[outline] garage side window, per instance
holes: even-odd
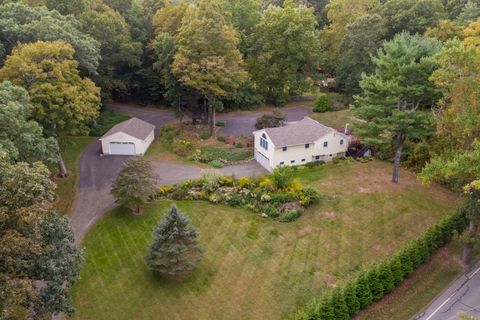
[[[260,139],[260,146],[266,150],[268,150],[268,141],[266,139],[266,135],[264,134],[262,134],[262,137]]]

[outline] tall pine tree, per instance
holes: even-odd
[[[148,265],[151,270],[166,278],[177,279],[181,279],[188,275],[197,265],[201,259],[203,247],[197,243],[198,232],[194,227],[190,226],[191,222],[174,204],[169,211],[161,221],[160,224],[153,229],[153,234],[154,240],[150,248],[150,252],[145,258]]]

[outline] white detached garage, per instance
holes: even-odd
[[[144,155],[151,143],[153,142],[154,138],[155,127],[151,124],[137,118],[133,118],[120,123],[111,128],[104,136],[99,139],[101,141],[103,154],[108,155]]]

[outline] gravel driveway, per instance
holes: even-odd
[[[71,223],[78,243],[83,238],[91,226],[107,212],[115,207],[115,203],[110,191],[111,185],[128,156],[100,156],[101,150],[101,143],[97,140],[88,146],[81,156],[79,162],[79,183],[76,198],[71,215]],[[154,172],[159,178],[158,185],[165,185],[178,183],[188,179],[200,178],[205,172],[211,172],[223,175],[251,176],[266,172],[266,170],[257,163],[253,161],[246,163],[230,166],[220,169],[205,169],[192,165],[186,165],[163,162],[154,162]],[[155,125],[157,129],[174,119],[174,113],[168,110],[135,107],[123,104],[111,104],[106,107],[116,111],[128,114],[149,122]],[[239,126],[243,126],[243,122],[252,125],[257,117],[249,114],[246,116],[239,115],[235,121],[228,120],[232,132],[246,132],[245,129],[240,130]]]

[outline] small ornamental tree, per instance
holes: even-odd
[[[154,241],[150,247],[150,252],[145,258],[147,264],[151,270],[166,278],[175,279],[181,279],[187,276],[197,265],[200,261],[203,250],[203,247],[197,243],[198,232],[194,227],[190,226],[191,222],[174,204],[169,211],[159,224],[153,230]]]
[[[150,162],[142,158],[131,158],[126,161],[119,173],[112,186],[111,193],[115,198],[117,203],[130,209],[137,214],[141,213],[141,208],[148,200],[150,196],[155,192],[156,180],[152,172],[152,168]]]

